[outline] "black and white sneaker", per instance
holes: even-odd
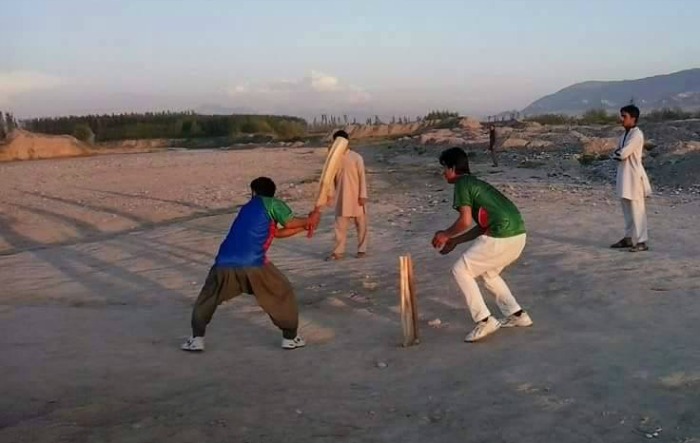
[[[297,335],[294,339],[288,339],[284,338],[283,337],[281,346],[284,349],[290,350],[298,348],[303,347],[306,345],[305,341],[301,336]]]
[[[185,351],[194,352],[201,352],[205,350],[204,341],[204,337],[189,337],[185,343],[181,345],[181,349]]]

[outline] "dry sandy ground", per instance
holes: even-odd
[[[362,150],[369,168],[371,191],[371,244],[369,257],[328,264],[321,259],[331,246],[331,217],[327,214],[317,237],[275,241],[270,255],[296,286],[307,348],[289,352],[279,349],[279,334],[251,297],[245,296],[222,306],[212,321],[205,354],[191,355],[177,349],[188,332],[190,308],[237,205],[247,200],[247,183],[258,174],[272,175],[294,209],[309,211],[314,178],[323,163],[323,149],[171,152],[0,164],[0,350],[0,441],[5,442],[417,442],[683,442],[700,441],[700,354],[698,344],[700,279],[699,200],[690,198],[656,197],[649,202],[652,252],[635,254],[608,250],[607,245],[620,237],[622,214],[609,186],[580,184],[576,177],[548,178],[546,170],[474,168],[503,189],[521,206],[529,231],[528,247],[520,261],[505,276],[536,324],[527,330],[502,330],[481,344],[461,342],[470,326],[462,300],[448,272],[457,255],[442,257],[428,246],[432,233],[452,222],[450,187],[442,182],[433,151],[421,156],[376,147]],[[401,349],[397,288],[398,255],[411,252],[416,268],[422,344]],[[441,327],[430,327],[427,322],[439,318]]]

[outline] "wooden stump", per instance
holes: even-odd
[[[418,326],[418,318],[415,283],[414,277],[412,260],[410,255],[399,257],[400,279],[399,283],[400,301],[401,319],[403,335],[403,346],[406,347],[419,343]]]

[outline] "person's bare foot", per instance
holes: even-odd
[[[325,261],[335,261],[340,260],[344,257],[342,255],[333,253],[331,254],[325,258]]]

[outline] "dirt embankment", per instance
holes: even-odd
[[[330,140],[334,132],[339,129],[345,130],[349,135],[352,140],[364,140],[369,139],[416,136],[434,131],[450,131],[438,128],[446,121],[430,120],[425,120],[419,122],[392,124],[366,125],[350,125],[340,128],[336,128],[326,134],[325,139]],[[462,131],[473,132],[481,131],[481,123],[476,119],[469,117],[451,119],[450,124]]]
[[[56,136],[56,135],[35,134],[24,130],[19,129],[12,132],[4,143],[0,145],[0,161],[26,160],[65,157],[73,157],[89,155],[93,152],[90,146],[82,142],[71,136],[65,135]]]
[[[203,139],[188,143],[188,140],[156,139],[124,140],[101,142],[94,144],[85,143],[69,135],[54,135],[35,133],[25,130],[19,129],[12,132],[4,142],[0,140],[0,161],[10,161],[73,157],[102,154],[141,153],[157,151],[171,147],[219,147],[227,144],[219,139]]]
[[[349,125],[341,128],[347,132],[352,140],[357,140],[403,136],[409,136],[419,133],[427,127],[427,122],[413,122],[415,123],[401,124],[358,125]],[[330,139],[333,133],[340,128],[338,128],[331,131],[327,134],[326,139]]]

